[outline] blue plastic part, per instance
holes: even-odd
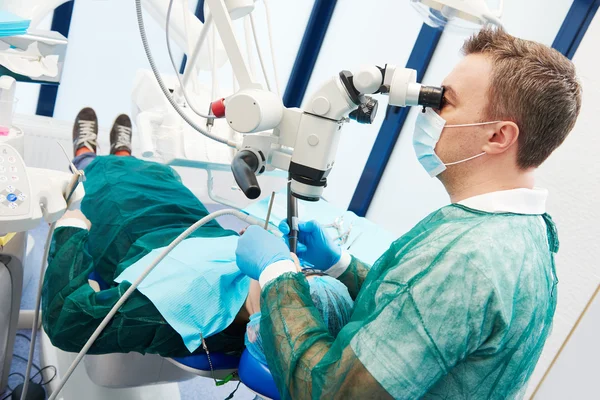
[[[0,37],[5,37],[21,35],[26,34],[29,27],[31,21],[23,18],[8,11],[4,10],[0,10]]]
[[[41,85],[36,112],[37,115],[53,117],[54,113],[59,86],[55,85]],[[74,2],[70,1],[56,8],[54,12],[51,28],[52,31],[57,31],[67,38],[68,38],[73,10]]]
[[[252,356],[248,350],[245,350],[242,355],[238,369],[238,374],[241,382],[253,391],[262,396],[275,400],[280,400],[280,396],[274,380],[268,367],[257,360]]]
[[[409,112],[409,107],[392,107],[388,106],[385,119],[381,127],[349,206],[349,210],[361,217],[365,217],[398,139]],[[442,34],[441,30],[423,24],[406,66],[417,71],[417,78],[420,83],[425,73]]]
[[[313,8],[288,82],[283,98],[284,105],[289,108],[300,107],[313,71],[336,5],[338,0],[315,0]]]
[[[600,0],[574,0],[570,9],[553,43],[552,47],[557,50],[570,59],[572,59],[587,30],[597,11],[600,6]]]
[[[212,363],[213,370],[220,370],[237,369],[240,362],[240,357],[238,356],[229,355],[222,353],[214,353],[210,352],[210,360]],[[190,368],[201,371],[210,371],[211,367],[208,358],[205,354],[200,354],[196,355],[192,355],[184,357],[175,357],[172,359]]]
[[[100,290],[106,290],[110,288],[110,286],[101,278],[99,274],[96,273],[96,271],[92,271],[88,276],[88,280],[91,280],[97,282],[100,288]]]

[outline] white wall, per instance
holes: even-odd
[[[418,110],[414,109],[410,112],[370,207],[367,217],[390,231],[401,235],[407,231],[426,215],[449,202],[448,197],[438,179],[431,179],[416,160],[412,146],[412,134]],[[543,0],[533,0],[525,2],[518,0],[506,0],[503,21],[508,32],[517,36],[551,45],[572,3],[572,0],[552,0],[552,7],[548,7],[548,2]],[[424,84],[439,85],[461,57],[460,52],[462,44],[469,35],[453,32],[444,32],[424,78]],[[545,18],[531,18],[532,14],[538,16],[543,8]]]
[[[380,0],[377,7],[367,7],[364,2],[356,0],[347,0],[338,2],[306,93],[305,100],[322,84],[343,70],[355,70],[364,64],[374,64],[382,66],[386,63],[405,66],[422,24],[420,16],[413,10],[408,1],[388,0]],[[326,199],[340,207],[347,209],[384,117],[387,102],[380,98],[380,111],[373,125],[363,125],[353,122],[344,126],[335,165],[328,179],[328,186],[323,194]]]
[[[558,293],[558,303],[554,321],[554,328],[534,375],[530,389],[541,377],[596,288],[600,283],[600,212],[598,208],[600,191],[600,166],[598,162],[598,149],[600,145],[599,127],[597,121],[600,110],[600,80],[598,76],[600,31],[600,13],[597,13],[573,59],[584,89],[582,109],[576,127],[564,143],[539,170],[538,184],[550,190],[548,211],[553,217],[557,225],[561,246],[557,257]],[[572,351],[583,363],[572,365],[585,376],[587,369],[595,370],[595,378],[600,377],[598,358],[587,364],[583,361],[590,359],[586,353],[593,350],[590,348],[574,347]],[[543,391],[536,397],[540,399],[557,398],[549,396],[550,391]],[[600,339],[600,330],[595,332],[596,344]],[[553,371],[548,380],[557,376]],[[600,355],[596,346],[596,354]],[[572,398],[584,398],[578,396]]]

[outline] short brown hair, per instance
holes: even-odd
[[[464,42],[463,51],[464,55],[481,54],[491,57],[493,64],[493,69],[489,92],[489,102],[485,111],[488,120],[511,120],[519,126],[517,165],[524,169],[540,166],[558,146],[560,146],[574,126],[581,107],[581,86],[577,78],[574,64],[560,53],[542,44],[513,37],[501,28],[485,28]]]

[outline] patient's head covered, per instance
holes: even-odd
[[[303,271],[309,283],[311,298],[321,318],[327,327],[330,334],[335,338],[340,331],[349,321],[352,313],[353,305],[353,301],[345,285],[336,279],[317,272]],[[265,365],[267,364],[264,353],[263,344],[260,333],[260,325],[261,313],[256,313],[251,316],[246,332],[246,346],[251,355]]]

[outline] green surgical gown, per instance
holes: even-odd
[[[301,274],[288,273],[267,284],[263,291],[261,330],[269,366],[283,398],[306,399],[312,398],[483,399],[509,399],[521,397],[550,331],[557,298],[553,255],[558,249],[557,231],[549,215],[493,214],[451,204],[433,213],[395,242],[370,269],[355,258],[341,278],[356,299],[352,319],[335,338],[329,335],[310,299],[307,282]]]
[[[129,157],[96,157],[86,169],[85,196],[81,206],[82,211],[92,223],[91,231],[70,227],[59,227],[53,236],[43,288],[42,307],[42,320],[44,329],[55,346],[66,351],[79,351],[106,315],[130,286],[130,282],[114,283],[114,279],[125,269],[155,249],[166,246],[191,225],[208,214],[206,208],[182,183],[176,172],[170,167]],[[115,316],[90,349],[91,354],[122,352],[154,353],[169,357],[190,355],[181,336],[167,323],[153,304],[142,294],[136,290]],[[225,331],[206,339],[209,350],[214,352],[243,351],[245,329],[233,325]],[[237,235],[232,231],[223,229],[216,221],[211,221],[193,233],[191,237],[219,237]],[[88,283],[88,276],[94,270],[111,287],[96,293]]]

